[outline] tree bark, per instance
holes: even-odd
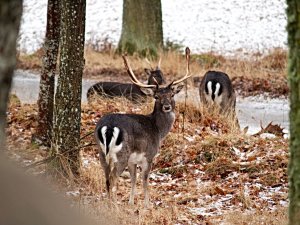
[[[22,12],[22,0],[2,0],[0,3],[0,145],[2,148],[5,144],[6,115],[8,98],[11,86],[12,78],[16,63],[16,40],[17,40]]]
[[[290,150],[289,173],[289,198],[290,202],[289,209],[289,224],[299,224],[300,218],[300,95],[299,91],[300,79],[300,2],[296,0],[287,0],[288,7],[287,9],[288,23],[287,27],[288,33],[288,43],[289,47],[288,66],[288,77],[290,89],[290,112],[289,116],[290,120],[290,142],[289,146]]]
[[[57,64],[57,60],[59,45],[60,23],[60,19],[59,0],[48,0],[47,17],[47,24],[44,48],[43,65],[41,73],[40,86],[39,96],[38,103],[38,125],[36,133],[33,138],[40,141],[45,145],[50,146],[52,136],[53,118],[54,99],[55,77],[56,68]]]
[[[77,174],[78,170],[79,162],[80,124],[81,120],[81,103],[82,77],[84,65],[84,57],[85,13],[86,4],[85,0],[61,0],[61,27],[60,50],[60,61],[58,82],[55,97],[53,139],[52,154],[56,155],[56,162],[55,166],[59,169],[61,169],[69,175]]]
[[[123,15],[122,32],[118,47],[118,53],[127,52],[128,54],[132,54],[135,52],[142,56],[157,56],[157,50],[163,46],[163,36],[162,19],[161,0],[154,0],[150,1],[146,0],[123,0]]]

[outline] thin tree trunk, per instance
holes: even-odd
[[[54,117],[53,142],[52,153],[53,154],[64,157],[56,157],[56,163],[54,165],[70,175],[78,173],[79,159],[80,125],[81,119],[81,103],[82,77],[84,65],[84,56],[85,12],[86,3],[85,0],[61,0],[61,28],[60,51],[60,61],[58,82],[55,96]]]
[[[157,50],[163,46],[163,36],[162,19],[161,0],[154,0],[150,1],[146,0],[123,0],[123,15],[122,32],[118,47],[118,52],[127,52],[128,54],[132,54],[136,52],[143,56],[149,55],[152,56],[157,56]]]
[[[55,81],[55,74],[56,70],[57,60],[59,45],[60,23],[60,19],[59,0],[48,0],[47,17],[47,22],[46,35],[45,39],[44,48],[43,65],[41,73],[40,87],[38,103],[38,125],[36,133],[34,139],[39,140],[45,145],[50,146],[52,136],[53,118],[54,93]]]
[[[16,63],[16,42],[18,35],[19,30],[22,11],[22,0],[2,0],[0,3],[0,145],[2,148],[5,144],[6,115],[8,98],[11,86],[12,78]]]
[[[287,7],[288,24],[287,28],[288,32],[289,57],[288,60],[288,76],[290,88],[290,116],[289,114],[290,122],[290,151],[289,174],[289,197],[290,201],[289,210],[289,224],[300,224],[300,92],[299,94],[300,86],[300,18],[300,2],[296,0],[287,0],[288,8]]]

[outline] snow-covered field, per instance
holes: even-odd
[[[285,13],[286,5],[285,0],[274,0],[270,1],[260,0],[228,0],[224,1],[216,0],[203,0],[199,1],[189,0],[162,0],[164,39],[190,47],[193,52],[202,52],[213,51],[225,54],[232,54],[238,52],[246,53],[259,51],[264,52],[270,49],[278,47],[286,48],[286,44],[287,34],[285,29],[286,25],[286,17]],[[121,33],[122,19],[122,0],[87,0],[86,42],[102,45],[105,41],[117,45]],[[46,16],[47,0],[24,0],[24,10],[19,41],[19,46],[20,50],[30,53],[38,49],[42,45],[46,26]]]

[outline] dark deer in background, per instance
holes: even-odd
[[[125,97],[130,100],[135,102],[139,102],[146,98],[147,95],[138,85],[130,83],[110,82],[98,82],[88,89],[87,94],[87,99],[89,100],[94,97],[99,96],[111,98],[114,97]],[[153,69],[150,65],[151,69],[146,69],[144,70],[146,73],[148,77],[148,85],[155,85],[156,83],[160,84],[158,85],[165,84],[165,80],[162,72],[160,68],[160,66],[161,61],[160,59],[158,65],[156,69]],[[148,60],[147,62],[150,64]]]
[[[132,82],[139,87],[150,91],[155,99],[155,104],[152,113],[147,115],[131,114],[109,114],[102,117],[96,126],[95,133],[95,137],[100,149],[100,161],[104,171],[106,179],[106,186],[110,197],[113,193],[117,179],[128,165],[131,178],[131,190],[129,203],[134,205],[134,198],[136,183],[137,164],[141,167],[145,200],[145,206],[149,206],[148,181],[149,175],[154,157],[158,152],[160,145],[172,127],[175,120],[175,104],[174,95],[180,92],[183,87],[180,83],[190,77],[189,72],[189,61],[190,49],[186,48],[187,71],[184,77],[171,83],[165,87],[160,87],[158,83],[145,85],[139,81],[134,74],[127,60],[126,56],[123,56],[125,66]]]
[[[236,103],[236,95],[229,77],[226,73],[221,72],[217,71],[208,71],[204,76],[201,81],[199,89],[200,97],[200,101],[201,105],[208,108],[212,107],[216,107],[219,111],[221,113],[225,115],[232,115],[236,119],[235,109]]]

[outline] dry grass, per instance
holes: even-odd
[[[191,62],[191,72],[196,75],[201,76],[208,70],[218,70],[226,72],[232,77],[243,76],[253,78],[263,78],[270,75],[278,77],[286,77],[287,57],[287,52],[282,49],[278,48],[270,51],[268,55],[255,54],[248,58],[234,57],[226,57],[212,53],[194,54],[192,49]],[[101,52],[95,51],[91,48],[87,47],[85,51],[85,58],[86,62],[85,66],[87,73],[84,75],[89,76],[88,72],[94,70],[98,71],[102,69],[108,68],[112,70],[124,70],[123,60],[120,56],[115,54],[113,50]],[[166,51],[161,54],[162,60],[161,67],[166,75],[170,80],[185,73],[185,56],[175,51]],[[25,69],[37,69],[41,67],[41,57],[43,53],[42,48],[36,52],[30,55],[18,54],[18,67]],[[133,69],[149,67],[146,61],[136,56],[128,56]],[[157,65],[158,59],[150,61],[153,67]]]
[[[280,48],[271,50],[268,55],[262,55],[258,53],[245,58],[237,57],[226,57],[212,53],[194,54],[191,55],[190,71],[195,76],[187,82],[198,85],[203,75],[209,70],[217,70],[227,73],[231,78],[235,89],[242,95],[254,95],[266,92],[273,96],[288,95],[288,89],[286,73],[287,69],[287,52]],[[85,51],[85,67],[83,77],[105,81],[112,81],[129,82],[129,78],[124,68],[122,57],[114,53],[114,50],[110,48],[108,50],[100,52],[87,47]],[[169,82],[186,74],[186,64],[184,55],[180,52],[176,51],[166,51],[161,53],[162,62],[161,63],[161,68],[168,83]],[[19,54],[18,59],[17,68],[24,69],[37,70],[41,70],[41,62],[43,50],[41,49],[30,55]],[[135,55],[133,56],[128,56],[131,66],[140,80],[148,80],[144,72],[144,68],[149,68],[148,63],[144,60]],[[153,68],[155,68],[158,62],[158,58],[150,61]]]
[[[226,215],[222,218],[222,224],[227,225],[280,225],[284,225],[288,224],[287,208],[281,207],[278,208],[278,209],[271,212],[267,212],[263,210],[259,211],[259,210],[253,213],[249,213],[233,212]],[[215,223],[218,224],[218,222]]]

